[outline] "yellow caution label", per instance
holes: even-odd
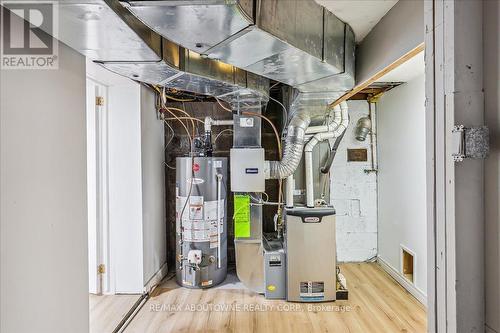
[[[276,286],[274,285],[269,285],[268,284],[267,289],[272,292],[276,290]]]

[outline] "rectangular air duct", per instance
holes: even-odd
[[[303,92],[332,91],[347,91],[354,86],[354,51],[355,43],[353,30],[333,14],[312,0],[293,1],[273,0],[234,1],[220,0],[198,1],[187,0],[167,1],[136,1],[121,1],[125,6],[144,23],[159,34],[189,49],[200,53],[202,57],[220,60],[237,67],[289,85]]]

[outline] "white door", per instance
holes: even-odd
[[[88,245],[89,257],[89,292],[95,294],[106,293],[114,293],[110,282],[109,257],[108,188],[108,130],[107,107],[107,87],[91,79],[87,79],[87,181],[88,191],[87,195],[88,203],[88,227],[89,241]]]

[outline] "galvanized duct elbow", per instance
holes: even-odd
[[[273,179],[283,179],[293,174],[300,162],[305,142],[305,132],[310,123],[310,119],[308,115],[304,113],[299,113],[292,118],[287,130],[287,136],[285,141],[285,145],[283,153],[283,157],[281,161],[269,161],[269,176],[266,178]]]

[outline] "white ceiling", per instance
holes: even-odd
[[[353,29],[356,36],[356,42],[361,42],[364,38],[390,9],[396,4],[398,0],[316,0],[316,2],[325,7],[343,21],[349,24]]]
[[[424,51],[419,53],[419,54],[408,60],[376,81],[379,82],[407,82],[420,75],[425,73]]]

